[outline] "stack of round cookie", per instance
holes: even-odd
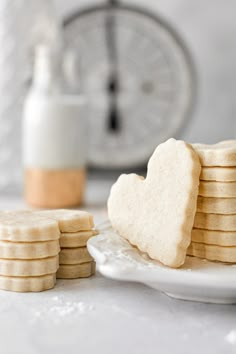
[[[29,212],[0,212],[0,289],[14,291],[25,292],[46,290],[54,287],[56,279],[56,274],[58,267],[59,259],[58,255],[60,250],[59,241],[60,233],[57,221],[35,215]]]
[[[94,274],[95,270],[95,263],[93,259],[90,255],[87,249],[87,242],[89,238],[97,234],[97,232],[93,229],[94,225],[93,216],[87,212],[76,210],[67,210],[60,209],[56,210],[48,210],[37,212],[41,215],[53,218],[58,221],[60,232],[61,232],[60,241],[61,250],[59,256],[59,268],[57,272],[57,278],[71,279],[88,277]]]
[[[194,149],[198,152],[202,167],[200,178],[199,193],[197,207],[197,211],[192,232],[192,241],[187,254],[207,259],[233,263],[236,262],[236,141],[225,141],[214,145],[207,145],[197,144],[193,145]]]

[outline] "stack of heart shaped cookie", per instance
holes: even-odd
[[[200,178],[199,193],[197,205],[197,211],[192,232],[192,241],[187,253],[191,255],[210,260],[214,260],[226,262],[236,262],[236,141],[224,141],[214,145],[193,144],[193,147],[199,156],[202,167]]]
[[[89,213],[85,211],[56,209],[58,210],[47,210],[36,212],[39,215],[51,218],[58,222],[61,234],[60,239],[60,244],[61,250],[59,256],[59,268],[57,272],[57,278],[69,279],[82,278],[88,277],[94,274],[95,270],[95,263],[93,259],[90,255],[87,249],[87,240],[98,233],[93,229],[94,225],[93,216]]]
[[[66,210],[58,209],[60,210],[0,212],[0,289],[5,290],[23,292],[37,292],[53,288],[56,282],[56,278],[82,278],[91,276],[95,271],[95,263],[87,250],[87,240],[98,233],[92,228],[94,227],[93,216],[88,212],[77,210]]]
[[[60,232],[56,221],[27,212],[0,212],[0,289],[14,291],[26,292],[27,291],[40,291],[49,289],[54,287],[56,279],[56,274],[59,264],[59,257],[58,255],[60,250],[59,241]]]

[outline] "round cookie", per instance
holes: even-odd
[[[62,279],[69,279],[84,278],[89,277],[95,273],[95,267],[96,267],[94,262],[88,262],[88,263],[69,265],[60,265],[60,266],[57,272],[56,277]]]
[[[65,248],[69,248],[84,247],[87,245],[87,241],[92,237],[98,234],[99,233],[95,230],[91,230],[89,231],[82,231],[70,233],[61,233],[60,242],[60,246]]]
[[[199,195],[202,196],[206,197],[229,198],[235,198],[236,196],[236,182],[226,182],[206,181],[200,181],[199,190]]]
[[[210,230],[231,231],[236,231],[236,214],[234,215],[209,214],[205,213],[197,212],[195,216],[194,224],[194,228],[197,228]]]
[[[62,248],[60,253],[59,256],[59,264],[79,264],[88,262],[93,261],[93,259],[90,255],[87,249],[87,247],[83,247],[79,248]]]
[[[236,231],[224,231],[210,230],[198,229],[194,228],[192,231],[191,237],[193,242],[208,244],[212,245],[225,246],[236,246]]]
[[[56,273],[59,266],[59,257],[57,256],[41,259],[22,260],[8,259],[0,259],[0,275],[4,276],[25,277],[39,276],[43,275]]]
[[[47,275],[40,276],[34,277],[16,277],[0,276],[0,289],[3,290],[18,292],[39,292],[53,288],[56,282],[56,275],[54,274],[49,274]]]
[[[200,160],[202,166],[221,166],[219,167],[226,166],[236,166],[236,140],[231,140],[227,141],[223,141],[219,143],[211,145],[205,144],[194,144],[192,145],[196,152],[198,153]]]
[[[49,218],[34,214],[30,212],[0,212],[0,240],[10,241],[17,242],[29,242],[42,241],[55,240],[59,239],[60,235],[60,231],[58,225],[56,221]]]
[[[51,240],[53,241],[37,242],[18,242],[0,241],[0,258],[17,259],[36,259],[52,257],[57,255],[60,251],[59,240]]]
[[[93,216],[89,213],[85,211],[78,210],[60,209],[57,209],[53,210],[46,210],[34,212],[38,215],[39,215],[51,218],[57,221],[59,225],[59,228],[61,232],[71,232],[84,231],[91,230],[94,226]]]
[[[200,176],[200,180],[211,181],[230,182],[236,181],[236,167],[234,166],[230,167],[202,167]]]
[[[220,198],[206,197],[198,196],[197,205],[197,211],[200,212],[218,214],[236,214],[236,198]]]
[[[224,262],[235,263],[236,261],[236,247],[225,247],[214,245],[204,245],[206,244],[192,242],[189,247],[187,251],[187,255],[196,256],[194,257],[204,258],[208,260],[219,261]]]

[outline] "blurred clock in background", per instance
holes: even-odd
[[[88,98],[89,104],[90,143],[89,158],[90,165],[102,168],[129,168],[140,166],[145,163],[156,146],[161,142],[177,133],[189,118],[195,92],[195,77],[191,58],[187,49],[182,40],[177,34],[163,19],[138,7],[125,5],[112,0],[103,5],[91,7],[73,14],[66,19],[64,23],[65,38],[67,47],[75,50],[76,56],[78,80]]]

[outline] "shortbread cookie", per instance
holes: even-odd
[[[189,247],[187,251],[187,255],[195,256],[200,258],[204,258],[210,260],[225,262],[233,263],[236,262],[236,247],[225,247],[214,245],[207,245],[205,244],[192,242]]]
[[[236,231],[224,231],[197,229],[193,228],[192,233],[192,241],[199,243],[203,243],[208,244],[222,246],[236,246]]]
[[[199,195],[202,196],[206,197],[229,198],[235,198],[236,196],[236,182],[225,182],[205,181],[200,181],[199,190]]]
[[[220,198],[206,197],[198,196],[197,207],[197,211],[206,213],[221,214],[236,214],[236,198]]]
[[[0,241],[0,258],[23,259],[35,259],[46,258],[54,256],[58,254],[60,250],[59,240],[51,240],[53,241],[37,242],[18,242]]]
[[[58,224],[55,220],[28,212],[0,212],[0,240],[3,240],[17,242],[28,242],[43,241],[54,240],[59,239],[60,233],[59,229]]]
[[[88,262],[88,263],[69,265],[60,265],[56,275],[58,277],[56,278],[67,279],[84,278],[89,277],[95,273],[95,263],[93,262]]]
[[[200,177],[201,180],[210,181],[230,182],[232,182],[236,181],[236,167],[234,166],[230,167],[202,167]]]
[[[194,225],[195,228],[198,228],[210,230],[231,231],[236,231],[236,214],[234,215],[209,214],[205,213],[197,212],[195,216]]]
[[[229,141],[223,141],[219,143],[211,145],[205,144],[194,144],[192,145],[196,152],[198,153],[200,160],[202,166],[236,166],[236,140],[231,140]]]
[[[91,230],[94,226],[93,216],[89,213],[85,211],[77,210],[61,209],[58,209],[54,210],[46,210],[35,212],[39,215],[49,217],[59,222],[59,228],[61,232],[71,232],[84,231]]]
[[[47,275],[35,277],[16,277],[0,276],[0,288],[1,290],[5,290],[17,292],[39,292],[53,288],[56,282],[56,275],[54,274],[49,274]]]
[[[0,275],[7,276],[15,276],[24,277],[39,276],[49,274],[56,273],[59,265],[59,257],[57,256],[41,259],[24,260],[6,259],[0,259]]]
[[[79,264],[89,262],[93,260],[93,259],[90,255],[87,249],[87,247],[82,247],[80,248],[62,248],[60,253],[59,256],[59,263],[62,264]]]
[[[94,230],[89,230],[91,231],[82,231],[70,233],[61,233],[60,242],[60,246],[65,248],[69,248],[84,247],[87,245],[87,241],[92,237],[98,234],[98,231]]]
[[[174,139],[169,139],[168,141],[158,146],[149,161],[148,166],[147,178],[145,179],[135,174],[125,175],[121,175],[118,180],[113,186],[108,201],[108,212],[111,223],[115,230],[132,244],[138,247],[141,251],[145,252],[152,258],[160,261],[164,264],[173,267],[178,267],[184,263],[187,248],[190,244],[191,234],[196,208],[198,191],[199,177],[201,168],[198,156],[191,146],[182,141],[177,141]]]

